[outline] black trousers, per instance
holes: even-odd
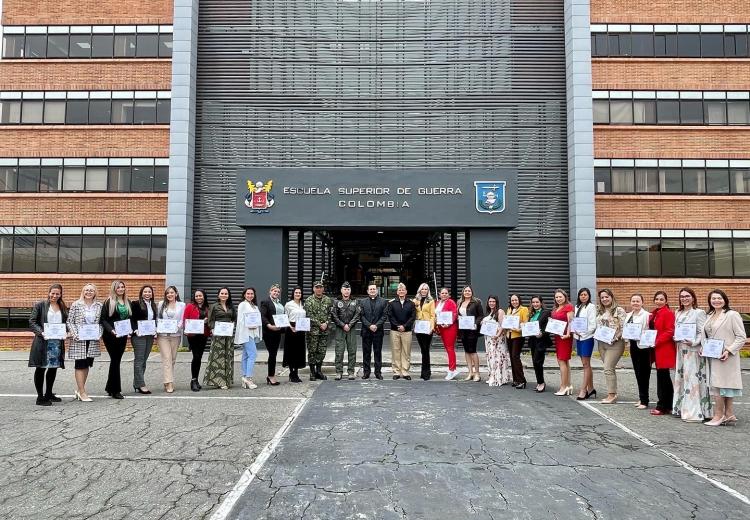
[[[369,331],[364,331],[362,335],[363,361],[363,375],[369,375],[371,371],[371,361],[374,350],[374,370],[376,375],[380,375],[382,368],[382,349],[384,334],[381,330],[375,333]]]
[[[264,331],[263,340],[268,351],[268,376],[271,377],[275,376],[277,356],[279,346],[281,339],[281,333],[274,331],[271,333],[268,331]]]
[[[191,379],[198,379],[203,356],[207,342],[208,337],[202,334],[195,335],[192,335],[187,338],[192,354],[191,369]]]
[[[658,399],[656,407],[659,410],[666,413],[671,413],[673,404],[674,389],[670,371],[670,369],[657,369],[657,395]]]
[[[529,339],[529,345],[531,352],[536,381],[537,385],[545,384],[543,370],[546,354],[546,346],[539,338],[531,337]]]
[[[106,348],[110,358],[110,362],[107,381],[105,387],[105,391],[109,394],[120,393],[122,390],[121,384],[120,369],[121,360],[124,353],[127,342],[127,336],[108,339],[104,341]]]
[[[523,367],[521,360],[521,352],[525,338],[519,337],[508,340],[509,351],[511,363],[513,382],[517,384],[526,383]]]
[[[651,368],[651,349],[639,349],[635,340],[630,340],[630,354],[638,388],[639,400],[641,404],[648,406],[649,402],[649,392]],[[671,398],[670,400],[670,410],[671,408]]]
[[[422,359],[421,366],[421,378],[427,378],[431,377],[430,354],[430,347],[433,336],[432,334],[415,334],[420,347]]]

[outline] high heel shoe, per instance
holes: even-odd
[[[174,387],[173,383],[164,383],[164,388],[166,393],[173,393],[174,391]]]
[[[269,376],[268,377],[267,375],[266,380],[267,385],[276,386],[280,385],[280,381],[279,383],[278,381],[272,382]]]
[[[568,386],[566,387],[562,387],[558,390],[559,391],[554,393],[554,395],[559,396],[573,395],[572,394],[572,386]]]
[[[726,418],[723,416],[717,419],[713,419],[707,422],[703,423],[704,425],[709,426],[720,426],[725,423]]]
[[[596,397],[596,391],[597,390],[593,389],[591,391],[587,391],[583,397],[579,394],[576,398],[576,400],[582,401],[583,400],[587,400],[592,397]]]
[[[736,415],[732,415],[724,418],[722,422],[722,426],[736,426],[737,420]]]
[[[257,385],[255,384],[251,378],[242,377],[242,388],[245,389],[256,389]]]
[[[472,380],[476,382],[481,382],[481,378],[478,372],[476,372]]]
[[[609,396],[606,398],[601,400],[600,403],[603,404],[614,404],[617,400],[618,396],[617,394],[613,394],[610,398]]]
[[[77,390],[75,393],[75,400],[83,402],[91,402],[94,400],[87,396],[83,397],[82,397],[80,393]]]
[[[463,381],[469,381],[473,380],[473,372],[469,372],[469,373],[464,379],[463,377]]]
[[[546,389],[546,383],[539,385],[538,384],[536,389],[535,387],[535,392],[540,393],[544,392]]]
[[[525,382],[521,383],[520,383],[515,386],[516,389],[525,389],[527,383]]]

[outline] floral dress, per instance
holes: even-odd
[[[507,345],[505,334],[497,336],[485,336],[485,347],[489,377],[487,383],[490,386],[501,386],[510,383],[512,380],[511,360]],[[497,321],[490,315],[483,317],[483,322],[492,321]]]
[[[204,377],[204,384],[208,386],[221,387],[229,387],[232,385],[234,373],[234,359],[233,336],[218,336],[214,335],[212,338],[207,367]],[[208,317],[208,324],[209,328],[213,329],[216,322],[234,322],[236,317],[235,308],[230,308],[226,310],[217,303],[215,303],[210,306]]]
[[[673,415],[680,416],[684,422],[700,422],[713,416],[712,402],[709,390],[707,358],[700,356],[701,331],[707,319],[704,311],[700,309],[691,309],[676,312],[676,325],[696,323],[696,337],[693,341],[693,345],[689,346],[684,342],[677,342],[677,351],[674,387]]]

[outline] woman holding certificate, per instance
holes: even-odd
[[[199,382],[199,374],[203,356],[208,338],[211,333],[206,322],[209,308],[208,299],[203,289],[198,289],[194,291],[190,304],[186,305],[183,315],[185,326],[185,335],[192,353],[191,370],[191,391],[195,392],[200,391],[202,387]],[[197,332],[191,332],[190,326],[195,322],[191,320],[199,321]]]
[[[650,411],[651,415],[665,415],[671,412],[673,403],[674,389],[669,369],[674,369],[676,362],[676,348],[674,340],[675,324],[675,316],[667,303],[667,294],[663,291],[657,291],[653,299],[655,308],[649,319],[649,329],[657,331],[652,357],[656,365],[657,379],[657,396],[658,400],[655,408]]]
[[[701,422],[709,420],[713,414],[711,398],[708,383],[708,373],[707,360],[700,355],[700,349],[702,337],[702,330],[707,318],[706,313],[701,309],[696,308],[697,302],[695,292],[691,289],[686,287],[679,290],[679,307],[675,315],[675,330],[674,339],[677,344],[677,352],[672,413],[687,422]]]
[[[501,325],[505,314],[499,307],[499,301],[498,297],[494,295],[490,295],[487,300],[486,314],[482,321],[482,328],[484,329],[488,323],[494,324],[496,331],[495,335],[485,334],[485,344],[488,372],[488,379],[487,384],[490,386],[502,386],[512,381],[512,375],[511,362],[506,340],[506,331],[503,330]]]
[[[280,301],[281,290],[279,285],[273,284],[269,290],[269,298],[261,302],[260,309],[262,318],[263,328],[262,337],[268,351],[268,371],[266,379],[267,385],[278,386],[280,383],[276,380],[275,373],[277,354],[283,331],[286,324],[277,322],[276,316],[280,316],[283,321],[287,321],[284,308]]]
[[[416,309],[415,332],[418,343],[420,347],[422,360],[421,365],[421,377],[424,381],[431,379],[430,353],[429,351],[432,340],[432,336],[436,321],[435,308],[435,303],[430,293],[429,287],[427,283],[422,283],[417,290],[416,296],[413,301]],[[417,322],[424,322],[424,332],[417,331],[417,327],[420,326]]]
[[[243,346],[242,358],[241,362],[242,370],[242,388],[251,389],[256,389],[257,387],[253,380],[254,365],[257,357],[257,343],[263,339],[261,312],[257,305],[256,296],[254,287],[247,287],[243,293],[243,301],[238,305],[237,314],[237,322],[234,337],[234,343]]]
[[[624,351],[624,341],[621,336],[626,317],[626,313],[617,303],[613,293],[610,289],[603,289],[598,292],[599,303],[597,307],[597,328],[595,334],[596,343],[604,366],[604,372],[607,386],[608,396],[601,400],[601,404],[614,404],[617,399],[617,377],[615,369]]]
[[[525,339],[522,335],[521,330],[521,325],[529,320],[529,309],[523,306],[520,296],[516,294],[512,294],[509,299],[509,306],[506,312],[506,317],[518,317],[519,322],[517,326],[507,331],[508,350],[509,350],[512,369],[513,379],[512,387],[520,389],[525,389],[526,385],[526,381],[520,356]]]
[[[596,322],[597,312],[596,307],[591,300],[591,294],[589,288],[583,288],[578,291],[574,318],[571,327],[573,329],[576,347],[576,351],[582,362],[583,370],[583,381],[576,400],[586,400],[593,396],[596,397],[596,391],[593,386],[593,373],[590,361],[593,352],[594,344],[594,335],[596,328]],[[573,327],[579,323],[586,327]]]
[[[483,317],[483,312],[481,301],[473,296],[473,289],[469,286],[465,286],[462,292],[462,297],[458,306],[459,324],[459,333],[462,343],[469,373],[463,381],[470,381],[481,382],[479,371],[479,358],[476,350],[479,333],[479,326]],[[462,328],[462,320],[466,325]],[[474,318],[468,320],[465,318]],[[468,327],[469,324],[474,327]]]
[[[212,330],[212,342],[209,354],[207,366],[204,377],[204,384],[227,390],[232,385],[234,370],[233,329],[237,314],[233,306],[229,287],[221,287],[217,295],[217,301],[209,307],[207,326]]]
[[[549,333],[545,331],[548,321],[551,316],[550,311],[544,309],[543,300],[541,296],[535,295],[531,297],[531,309],[529,323],[537,322],[538,332],[528,336],[528,344],[531,352],[533,365],[536,378],[536,386],[535,391],[539,393],[544,392],[546,388],[543,372],[544,363],[547,349],[551,346],[552,340]]]
[[[29,357],[29,367],[35,367],[34,382],[37,392],[36,404],[42,406],[51,406],[52,402],[58,402],[62,401],[52,391],[58,367],[64,369],[64,340],[66,333],[64,324],[67,319],[68,313],[67,308],[62,298],[62,285],[54,284],[49,288],[46,300],[39,301],[33,308],[29,320],[29,326],[34,335]],[[47,386],[46,393],[44,389],[45,380]]]
[[[635,407],[639,409],[647,409],[650,400],[649,395],[652,349],[640,341],[644,331],[648,329],[650,314],[643,309],[643,297],[639,294],[633,294],[630,300],[631,312],[627,313],[623,330],[623,338],[629,342],[629,352],[638,388],[639,400]]]
[[[285,304],[284,309],[290,323],[290,327],[286,329],[282,362],[282,367],[289,367],[289,381],[295,383],[300,383],[303,381],[299,378],[298,369],[306,367],[306,332],[310,329],[304,306],[303,292],[301,287],[295,287],[292,292],[292,298]],[[306,326],[304,328],[299,320],[304,320]]]
[[[562,289],[557,289],[554,294],[555,305],[554,305],[547,328],[555,320],[564,324],[561,331],[553,331],[556,355],[560,371],[561,382],[559,390],[554,394],[558,396],[572,395],[572,387],[570,384],[570,368],[569,361],[572,355],[572,335],[569,330],[569,326],[574,314],[574,310],[573,306],[570,302],[567,292]]]
[[[185,304],[181,302],[176,286],[169,286],[165,291],[163,300],[158,304],[157,327],[157,341],[161,355],[163,380],[165,391],[169,393],[174,393],[174,369],[178,347],[181,343]]]
[[[157,308],[153,298],[154,294],[153,287],[145,284],[140,290],[138,299],[131,302],[131,327],[133,331],[131,342],[134,354],[133,377],[133,385],[134,391],[143,394],[152,394],[146,386],[144,377],[147,361],[152,349],[156,332],[155,327],[155,320],[157,313]]]
[[[102,304],[96,300],[97,288],[92,284],[87,284],[83,286],[80,298],[74,302],[71,306],[67,321],[67,328],[73,338],[67,355],[68,359],[75,360],[75,377],[77,389],[75,393],[75,399],[84,402],[89,402],[93,400],[88,396],[85,386],[90,368],[94,365],[94,358],[100,356],[99,340],[102,334],[100,320],[102,309]]]
[[[708,296],[708,300],[710,307],[707,320],[702,331],[703,342],[701,354],[710,360],[710,390],[716,401],[712,420],[704,424],[709,426],[735,425],[737,421],[733,408],[733,398],[742,396],[742,382],[739,352],[747,339],[741,316],[729,307],[729,299],[725,292],[719,289],[713,289]]]
[[[436,330],[440,336],[447,354],[448,360],[448,371],[445,377],[446,380],[451,380],[455,378],[458,373],[456,363],[455,344],[458,328],[456,321],[457,317],[457,305],[450,297],[450,291],[444,287],[440,289],[439,295],[440,299],[437,303],[435,308],[436,314]]]
[[[110,296],[104,301],[100,319],[103,330],[102,338],[110,358],[108,377],[105,390],[109,396],[115,399],[123,399],[120,374],[120,363],[125,350],[128,338],[132,332],[130,317],[131,313],[131,305],[126,296],[126,286],[121,280],[114,280],[111,285]]]

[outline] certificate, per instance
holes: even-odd
[[[99,340],[100,336],[100,326],[97,324],[81,324],[78,329],[78,340],[83,341],[90,341]]]
[[[289,327],[290,323],[287,315],[285,314],[275,314],[277,315],[273,315],[273,317],[274,325],[280,328]]]
[[[475,316],[459,316],[459,329],[464,330],[476,330]]]
[[[259,311],[253,311],[244,314],[244,323],[245,327],[250,328],[257,328],[262,326],[262,322],[261,315]]]
[[[516,315],[505,315],[502,321],[502,328],[507,329],[520,330],[520,316]]]
[[[566,321],[549,318],[547,324],[545,331],[551,334],[556,334],[554,335],[562,336],[565,334],[565,330],[567,326],[567,322]]]
[[[122,320],[114,322],[114,328],[116,337],[121,337],[129,335],[133,333],[132,326],[130,320]]]
[[[723,353],[724,347],[724,341],[717,339],[708,339],[703,343],[702,350],[702,357],[716,358],[716,359],[720,358]]]
[[[311,328],[310,319],[311,318],[304,317],[296,319],[298,320],[295,323],[295,328],[297,332],[309,332]]]
[[[221,322],[217,321],[214,328],[213,333],[214,336],[233,336],[234,332],[234,323],[230,322]]]
[[[157,333],[162,334],[176,334],[178,331],[178,324],[177,320],[171,319],[160,319],[157,323]]]
[[[595,330],[594,338],[599,341],[609,344],[613,343],[616,330],[613,328],[604,326],[600,326]]]
[[[678,323],[675,327],[674,339],[677,341],[683,341],[685,340],[693,342],[696,338],[696,334],[697,330],[696,323]]]
[[[588,332],[588,319],[585,317],[574,317],[569,324],[571,324],[570,329],[573,333],[584,334]]]
[[[416,320],[414,326],[414,332],[418,334],[431,334],[431,322],[428,320]]]
[[[642,325],[639,323],[627,323],[623,325],[623,332],[622,337],[627,340],[633,340],[638,341],[641,339],[642,331]]]
[[[49,340],[51,339],[64,340],[66,337],[66,325],[62,323],[44,323],[44,337]]]
[[[522,337],[536,336],[541,333],[539,321],[531,321],[522,324],[521,328],[522,332]]]
[[[641,348],[647,348],[655,346],[657,331],[655,330],[645,330],[642,334],[640,339],[639,346]]]
[[[437,325],[453,325],[453,313],[449,311],[437,312]]]
[[[184,332],[191,334],[204,334],[205,330],[205,324],[204,320],[198,319],[185,319],[185,325]]]
[[[499,330],[499,326],[497,322],[493,320],[486,321],[482,321],[480,329],[480,334],[487,336],[496,336]]]
[[[139,320],[137,323],[137,332],[139,336],[152,336],[156,335],[156,320]]]

